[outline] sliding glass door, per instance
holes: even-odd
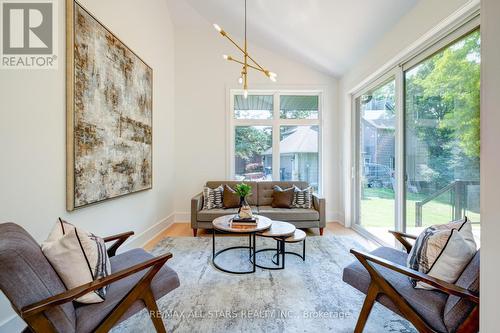
[[[357,124],[359,136],[357,143],[357,166],[359,178],[358,185],[358,217],[359,225],[378,238],[383,239],[388,235],[388,230],[395,230],[395,139],[396,117],[395,90],[395,81],[393,77],[360,95],[356,100],[356,108],[358,113]]]
[[[416,234],[429,225],[446,223],[467,216],[473,223],[475,234],[479,238],[479,185],[480,75],[480,34],[477,26],[457,31],[402,65],[394,69],[374,83],[354,96],[353,103],[355,114],[354,196],[353,201],[355,228],[370,235],[387,244],[393,244],[393,239],[387,230],[398,230]]]
[[[479,207],[479,113],[480,55],[480,33],[476,30],[405,71],[404,75],[405,91],[405,159],[407,180],[405,202],[406,214],[406,230],[416,233],[424,227],[435,224],[440,224],[466,216],[475,223],[480,222]]]

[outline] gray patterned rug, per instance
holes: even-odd
[[[354,260],[349,253],[350,248],[364,249],[350,236],[307,237],[306,262],[295,256],[287,256],[285,270],[274,271],[259,269],[253,274],[237,275],[224,273],[214,268],[211,262],[212,239],[208,237],[180,237],[163,239],[153,250],[154,255],[170,251],[174,257],[167,262],[179,275],[181,286],[158,301],[159,307],[163,313],[164,321],[169,332],[352,332],[365,296],[342,281],[342,268]],[[365,332],[392,332],[410,333],[417,332],[409,323],[376,303],[368,321]],[[145,309],[118,326],[112,332],[155,332]],[[217,259],[218,265],[233,269],[248,269],[248,250],[222,253]],[[246,244],[248,237],[218,237],[217,248]],[[274,241],[257,237],[257,248],[276,246]],[[292,244],[286,249],[301,251],[301,244]],[[263,253],[258,259],[259,264],[271,259]]]

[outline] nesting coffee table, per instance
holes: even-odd
[[[241,226],[232,224],[233,215],[224,215],[213,220],[212,239],[213,250],[212,257],[212,264],[218,269],[224,272],[235,274],[247,274],[256,272],[256,267],[273,270],[285,268],[285,254],[290,253],[285,251],[285,243],[294,238],[297,231],[304,233],[300,230],[296,230],[295,226],[287,222],[275,221],[263,216],[255,215],[257,221],[257,225],[249,226]],[[243,249],[248,249],[248,254],[249,260],[252,265],[252,269],[244,271],[237,271],[222,267],[216,262],[216,258],[222,253],[229,251]],[[215,243],[217,231],[232,234],[248,234],[248,245],[236,246],[229,247],[216,251],[216,245]],[[277,242],[276,248],[268,248],[256,250],[256,236],[274,238]],[[272,251],[276,252],[271,262],[276,266],[267,266],[257,263],[256,254],[261,252]],[[305,242],[304,244],[304,252],[305,250]]]

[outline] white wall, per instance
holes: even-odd
[[[385,34],[377,45],[364,56],[362,60],[358,63],[347,73],[343,75],[339,83],[339,120],[344,130],[339,133],[340,150],[342,158],[340,162],[342,166],[341,175],[342,182],[339,194],[341,198],[339,209],[345,214],[345,226],[351,226],[350,209],[351,202],[350,198],[351,146],[351,121],[349,92],[370,75],[376,71],[400,52],[408,47],[428,31],[469,1],[470,0],[420,0],[415,7],[398,22],[389,32]]]
[[[154,142],[153,189],[68,213],[65,208],[65,62],[61,61],[58,70],[6,70],[0,72],[0,132],[1,152],[0,175],[0,221],[13,221],[23,226],[39,241],[43,241],[59,215],[81,227],[100,235],[106,235],[133,229],[139,235],[174,212],[174,49],[173,27],[165,0],[144,0],[139,7],[136,0],[81,0],[80,2],[148,63],[154,70],[154,119],[153,138]],[[65,10],[64,1],[59,2],[59,56],[62,61],[65,54]],[[0,301],[0,325],[13,316],[13,312],[3,297]],[[11,326],[0,326],[0,330],[12,332]]]
[[[481,332],[487,333],[498,332],[499,313],[498,304],[500,297],[499,279],[500,273],[499,261],[500,247],[500,212],[498,203],[500,196],[500,178],[498,174],[500,167],[500,158],[498,146],[500,139],[500,96],[499,92],[500,74],[500,44],[498,43],[500,34],[500,2],[496,0],[481,0],[481,28],[482,58],[481,85],[482,89],[481,96],[481,247],[481,302],[480,307],[481,311],[480,326]]]
[[[208,180],[226,179],[228,174],[227,165],[227,151],[228,143],[226,139],[227,104],[229,100],[227,94],[228,88],[239,88],[237,82],[240,66],[222,59],[222,54],[238,55],[234,47],[212,28],[212,22],[208,22],[186,4],[173,0],[168,3],[175,7],[175,33],[176,44],[175,53],[176,121],[176,206],[179,220],[189,221],[190,198],[201,191],[204,183]],[[251,54],[262,64],[278,74],[278,83],[274,84],[260,73],[252,72],[249,77],[249,87],[256,89],[313,89],[318,88],[323,89],[325,106],[323,110],[324,122],[323,153],[324,167],[323,172],[324,194],[327,204],[328,220],[338,220],[338,148],[337,140],[338,122],[336,109],[337,103],[337,82],[334,78],[257,46],[250,36],[249,45]],[[217,22],[223,26],[223,22]]]

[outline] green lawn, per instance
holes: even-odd
[[[361,224],[366,227],[381,227],[389,229],[394,229],[394,192],[389,189],[380,189],[368,188],[364,190],[364,196],[361,201]],[[435,200],[427,203],[423,206],[422,215],[422,226],[428,226],[435,224],[440,224],[449,222],[452,218],[452,207],[445,196],[441,196]],[[409,193],[406,207],[407,221],[407,226],[411,228],[415,226],[415,203],[424,197],[417,194]],[[478,213],[471,212],[467,212],[467,216],[474,222],[480,221]]]

